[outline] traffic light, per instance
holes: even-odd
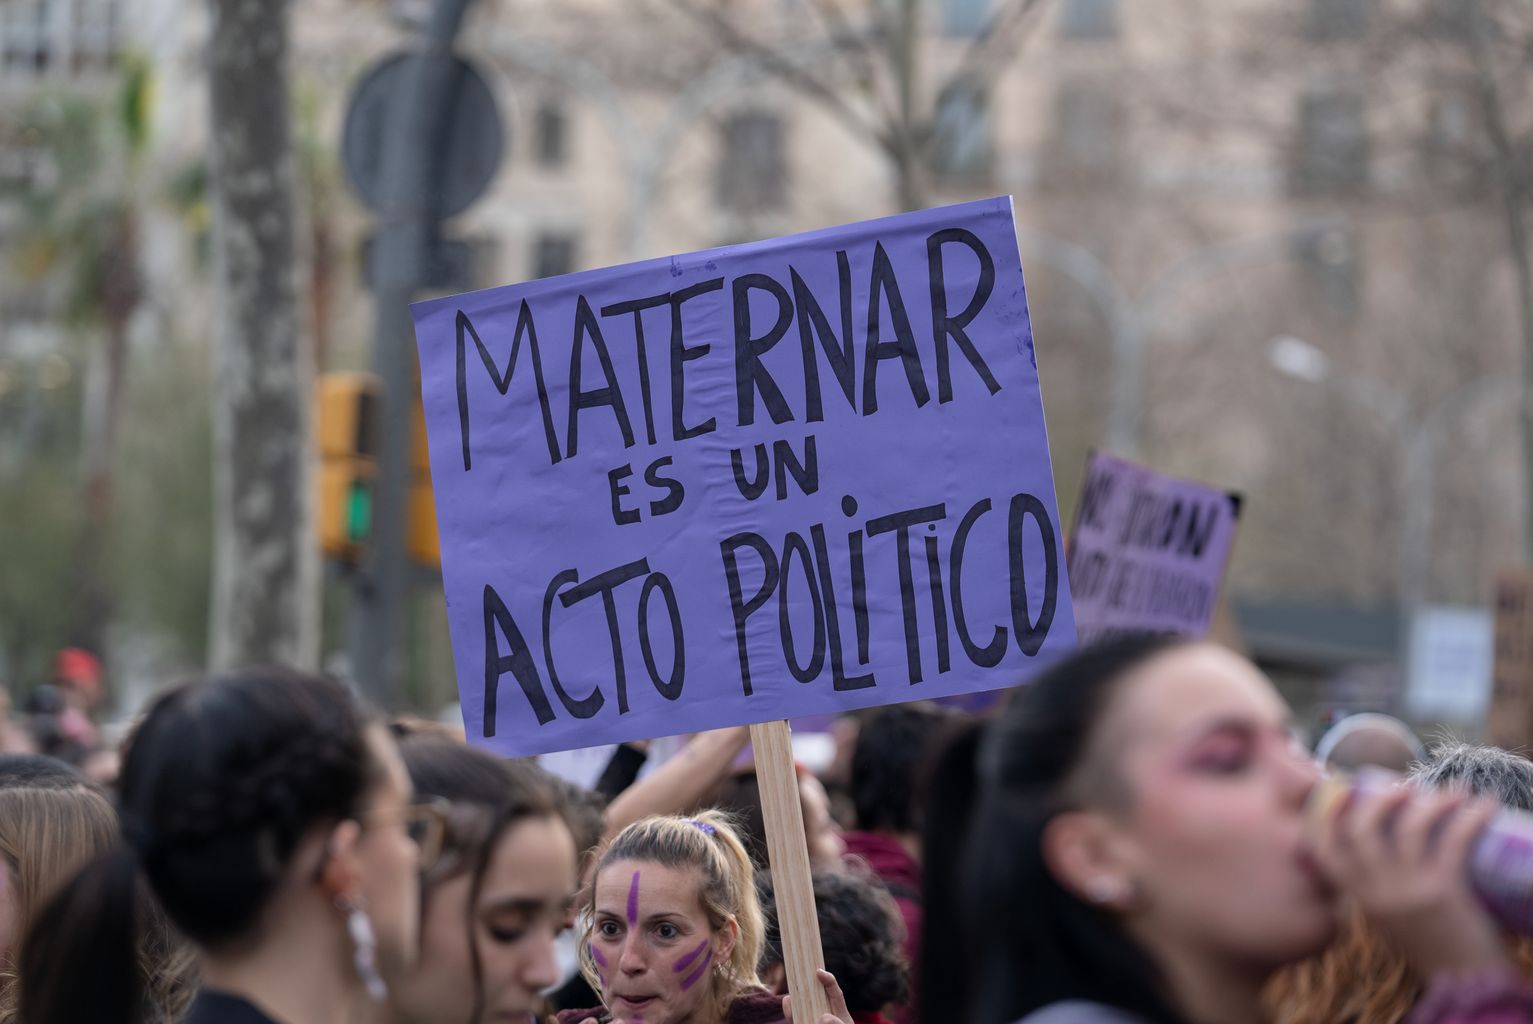
[[[413,404],[412,425],[410,489],[408,499],[406,549],[411,558],[419,564],[436,569],[440,569],[440,547],[436,511],[431,477],[423,405],[418,398]]]
[[[377,376],[363,373],[329,373],[320,377],[315,425],[320,457],[317,519],[321,549],[325,556],[349,563],[359,562],[372,534],[374,494],[377,478],[377,414],[380,385]]]
[[[379,477],[377,440],[380,381],[373,373],[325,373],[319,380],[316,426],[320,457],[317,523],[321,548],[326,557],[356,565],[373,539],[374,509]],[[406,500],[406,550],[413,561],[435,570],[441,565],[434,496],[431,483],[423,410],[418,398],[412,405],[409,491]]]

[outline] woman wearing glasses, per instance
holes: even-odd
[[[160,696],[130,739],[120,775],[118,803],[125,845],[90,865],[41,915],[22,950],[21,1015],[24,1021],[139,1022],[144,1004],[134,964],[134,891],[144,878],[172,921],[200,951],[202,983],[186,1024],[324,1024],[356,1018],[368,1003],[386,1000],[388,982],[410,970],[417,950],[419,869],[440,839],[441,817],[413,804],[409,779],[385,727],[365,720],[343,687],[329,680],[274,670],[251,670],[181,687]]]
[[[559,981],[554,939],[568,926],[576,883],[576,845],[546,774],[529,763],[503,761],[451,739],[407,735],[400,739],[400,751],[418,798],[439,800],[446,812],[447,828],[441,857],[422,875],[421,952],[415,969],[391,988],[388,1006],[380,1019],[391,1024],[477,1024],[483,1020],[528,1022],[541,1007],[540,993]]]

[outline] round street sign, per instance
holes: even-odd
[[[420,139],[422,146],[440,146],[440,170],[434,177],[437,189],[437,215],[444,218],[460,213],[484,193],[493,178],[503,153],[504,133],[492,90],[482,75],[465,59],[452,55],[454,72],[443,139]],[[412,62],[424,59],[420,54],[401,52],[384,58],[364,76],[352,94],[344,123],[342,155],[348,178],[363,202],[377,213],[382,203],[384,149],[388,130],[396,130],[393,107],[399,84],[409,78]]]

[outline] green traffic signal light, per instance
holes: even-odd
[[[348,541],[357,545],[367,540],[371,532],[372,510],[372,493],[365,483],[359,480],[352,480],[348,491],[346,506],[346,530]]]

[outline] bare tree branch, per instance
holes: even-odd
[[[851,62],[853,76],[864,94],[876,109],[875,123],[885,131],[897,121],[896,100],[884,86],[888,76],[879,74],[879,62],[875,59],[877,52],[868,41],[873,38],[885,38],[888,29],[876,16],[865,30],[859,32],[848,19],[835,0],[808,0],[818,15],[833,46],[839,50],[839,39],[846,39],[852,42],[855,53]]]
[[[1525,381],[1533,387],[1533,253],[1530,249],[1526,209],[1528,196],[1527,182],[1510,135],[1506,113],[1489,52],[1490,27],[1482,10],[1476,3],[1470,9],[1469,46],[1485,125],[1495,156],[1494,161],[1501,186],[1509,247],[1515,271],[1521,319]],[[1533,550],[1533,403],[1525,400],[1522,415],[1522,431],[1529,503],[1523,530],[1523,551]]]
[[[710,28],[731,48],[757,61],[767,70],[791,86],[819,102],[849,130],[868,141],[878,141],[877,133],[866,120],[832,85],[821,80],[801,66],[766,44],[742,31],[713,5],[702,7],[690,0],[674,0],[675,6],[705,27]]]
[[[1045,5],[1045,0],[1008,0],[991,15],[980,33],[972,42],[957,73],[962,75],[965,66],[976,65],[981,68],[980,81],[988,81],[1008,64],[1020,46],[1030,16],[1040,13]],[[1007,50],[1007,43],[1015,44]]]

